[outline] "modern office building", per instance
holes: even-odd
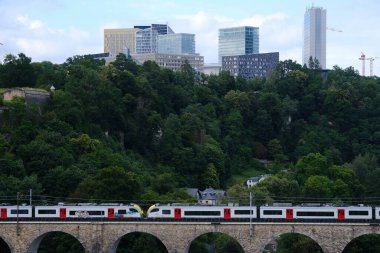
[[[125,52],[126,48],[128,48],[130,52],[134,53],[135,51],[136,39],[136,32],[140,30],[136,28],[124,28],[122,29],[104,29],[104,53],[109,53],[115,56],[120,53],[121,53]]]
[[[134,28],[140,29],[136,32],[136,48],[135,53],[139,54],[150,53],[157,53],[157,39],[159,35],[173,34],[174,33],[172,29],[167,25],[159,24],[153,24],[150,26],[135,26]]]
[[[200,54],[165,54],[155,53],[151,53],[149,54],[132,54],[132,57],[137,63],[142,64],[146,61],[151,60],[149,61],[154,61],[161,67],[162,67],[174,70],[180,70],[183,64],[187,62],[196,70],[201,70],[204,64],[204,57],[199,55]]]
[[[252,54],[248,55],[230,56],[222,56],[222,70],[230,71],[230,74],[236,77],[239,76],[246,79],[262,78],[266,78],[270,72],[274,70],[279,62],[279,52],[274,52],[272,53]]]
[[[128,49],[132,53],[148,53],[157,52],[157,36],[163,34],[169,34],[174,33],[168,25],[164,24],[153,24],[149,26],[134,26],[134,28],[110,29],[104,29],[104,53],[111,53],[112,55],[116,55],[120,53],[124,53]]]
[[[104,53],[109,53],[105,59],[107,64],[108,63],[116,58],[117,54],[122,53],[129,55],[138,63],[142,64],[148,60],[155,61],[159,66],[175,70],[180,70],[182,66],[187,61],[194,69],[199,71],[204,66],[204,57],[195,52],[195,35],[186,33],[176,33],[166,24],[152,24],[150,25],[134,26],[134,28],[120,29],[104,29]]]
[[[303,46],[303,64],[308,65],[309,59],[310,57],[315,58],[318,60],[322,69],[326,69],[326,10],[320,7],[316,7],[312,7],[307,9],[304,15]]]
[[[220,72],[222,66],[219,64],[213,63],[209,63],[211,64],[205,64],[201,70],[200,69],[201,73],[208,75],[218,75]]]
[[[157,40],[157,51],[158,53],[167,54],[195,54],[195,36],[194,34],[182,33],[171,33],[173,34],[158,35]]]
[[[219,63],[222,63],[222,57],[225,56],[243,55],[248,54],[255,54],[259,53],[259,27],[243,26],[244,27],[223,28],[219,30],[219,43],[218,47],[219,51]]]

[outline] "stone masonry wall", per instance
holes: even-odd
[[[246,253],[261,253],[266,245],[282,234],[287,233],[297,233],[306,235],[317,242],[322,248],[325,253],[341,253],[350,241],[364,234],[376,233],[380,234],[380,226],[373,226],[366,224],[333,223],[329,224],[295,223],[253,223],[251,231],[249,223],[243,224],[224,223],[220,224],[200,223],[171,223],[137,222],[133,223],[99,222],[81,222],[83,223],[51,222],[39,223],[25,222],[19,223],[19,233],[17,233],[17,225],[15,222],[9,223],[2,222],[0,225],[0,237],[7,243],[10,248],[12,253],[36,253],[39,245],[44,236],[51,232],[59,231],[72,235],[82,244],[85,249],[86,253],[115,253],[117,248],[118,243],[123,236],[133,232],[141,232],[150,234],[158,238],[166,247],[169,253],[187,253],[190,246],[191,242],[201,235],[212,232],[227,234],[237,240],[243,248]]]

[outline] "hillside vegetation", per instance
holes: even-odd
[[[24,86],[49,90],[52,84],[55,88],[50,105],[40,106],[16,98],[9,102],[0,101],[3,109],[0,132],[0,196],[15,196],[18,191],[25,194],[32,188],[36,198],[51,202],[73,198],[84,200],[116,200],[150,202],[192,201],[180,188],[197,187],[203,189],[208,186],[226,189],[230,178],[235,175],[245,175],[246,171],[274,174],[253,189],[257,203],[277,201],[300,202],[304,200],[315,201],[357,202],[379,196],[380,169],[377,163],[380,152],[380,82],[378,78],[362,78],[353,68],[343,69],[336,67],[323,75],[316,65],[309,69],[289,60],[281,62],[266,80],[247,80],[232,77],[226,72],[208,76],[194,72],[189,65],[184,65],[181,71],[176,72],[158,67],[153,61],[138,66],[121,54],[114,63],[105,66],[104,62],[77,55],[58,65],[47,62],[34,63],[22,53],[17,56],[7,55],[0,67],[0,89]],[[228,189],[229,198],[241,202],[248,201],[248,191],[241,180]],[[270,161],[266,167],[259,160]],[[372,204],[378,199],[372,198]]]

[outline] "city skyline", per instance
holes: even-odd
[[[55,63],[61,63],[71,56],[103,52],[103,31],[107,28],[127,28],[139,24],[166,23],[177,33],[191,33],[196,35],[196,51],[205,57],[205,63],[218,63],[218,29],[227,27],[246,26],[260,27],[260,52],[280,52],[280,60],[290,59],[302,64],[303,24],[303,17],[306,9],[312,5],[326,9],[328,13],[327,26],[344,31],[341,33],[327,30],[327,68],[337,65],[343,68],[352,66],[361,73],[361,63],[358,59],[363,51],[369,57],[380,57],[380,50],[378,46],[380,35],[376,26],[380,22],[380,17],[377,13],[380,9],[380,2],[376,0],[357,0],[337,1],[317,0],[311,1],[303,0],[279,1],[275,0],[261,1],[232,1],[206,2],[198,0],[190,1],[158,0],[134,1],[117,1],[59,0],[55,1],[29,0],[1,0],[0,5],[0,44],[0,56],[2,61],[7,53],[16,54],[22,52],[31,57],[33,61],[51,61]],[[374,74],[380,77],[380,58],[374,61]],[[369,74],[369,61],[366,65]]]

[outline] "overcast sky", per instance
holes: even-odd
[[[194,33],[196,37],[196,51],[205,57],[205,63],[216,63],[218,58],[218,28],[247,25],[260,27],[260,52],[280,52],[280,60],[291,59],[302,64],[302,40],[303,18],[305,10],[313,4],[327,9],[327,26],[344,32],[327,31],[327,67],[330,68],[335,65],[345,68],[351,66],[361,71],[361,63],[358,59],[363,51],[369,57],[380,57],[380,0],[374,0],[228,0],[73,0],[0,0],[0,44],[0,60],[8,53],[15,54],[22,52],[36,61],[49,61],[62,64],[70,56],[103,52],[103,28],[128,28],[137,25],[148,25],[154,23],[167,23],[177,33]],[[374,61],[374,73],[380,77],[380,58]],[[369,74],[369,61],[367,61],[367,74]]]

